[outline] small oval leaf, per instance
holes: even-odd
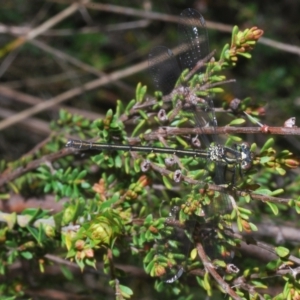
[[[229,126],[238,125],[244,124],[245,122],[245,120],[241,118],[237,118],[239,119],[235,119],[229,123]]]
[[[288,256],[290,251],[288,251],[290,250],[284,247],[280,246],[278,247],[276,247],[275,250],[277,255],[281,257],[285,257]]]

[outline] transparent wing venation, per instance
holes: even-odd
[[[178,78],[181,72],[177,61],[175,57],[170,49],[164,46],[157,46],[151,50],[148,56],[149,70],[154,83],[156,89],[160,91],[165,95],[169,94],[173,89]]]
[[[208,37],[204,18],[202,16],[198,11],[188,8],[181,13],[180,17],[182,21],[178,26],[178,42],[180,49],[179,59],[181,66],[182,70],[188,68],[190,71],[194,68],[198,61],[206,57],[209,53],[209,48]],[[198,71],[202,71],[201,69]]]

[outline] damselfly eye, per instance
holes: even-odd
[[[247,161],[243,161],[241,164],[241,168],[244,170],[248,170],[252,165],[252,163]]]

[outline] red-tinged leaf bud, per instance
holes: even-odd
[[[257,28],[257,27],[252,27],[251,29],[252,35],[253,35],[255,40],[258,40],[264,33],[264,31],[260,29]]]
[[[297,168],[299,165],[299,161],[295,159],[289,158],[290,159],[285,159],[284,162],[287,167],[292,168]]]
[[[77,240],[75,243],[75,249],[80,251],[84,249],[85,242],[82,240]]]
[[[247,221],[243,220],[241,222],[244,230],[249,233],[250,231],[251,233],[251,228],[249,223]]]
[[[32,241],[28,241],[30,242],[27,242],[23,244],[18,247],[18,250],[23,251],[34,247],[37,245]]]
[[[158,278],[159,277],[165,274],[166,272],[165,268],[164,267],[160,265],[156,265],[155,268],[155,274]]]
[[[158,229],[155,227],[151,225],[149,228],[149,231],[155,234],[158,233]]]
[[[206,190],[202,188],[200,190],[199,188],[199,192],[202,196],[203,195],[206,193]]]
[[[134,191],[131,190],[127,191],[125,196],[126,200],[133,200],[137,199],[138,195],[135,191]]]
[[[92,189],[97,193],[101,195],[103,195],[105,191],[105,183],[104,179],[100,179],[99,182],[100,183],[96,183],[94,184]]]
[[[22,284],[18,283],[16,285],[15,283],[14,290],[18,293],[19,293],[23,291],[24,287]]]
[[[85,249],[84,252],[85,253],[85,257],[89,258],[93,258],[94,257],[94,253],[93,249],[89,248],[90,249]]]
[[[265,116],[266,112],[265,107],[259,107],[257,110],[257,111],[260,117],[261,116]]]
[[[252,27],[247,33],[245,37],[246,40],[249,41],[257,41],[263,34],[264,33],[263,30],[259,29],[255,26],[256,27]]]
[[[216,191],[210,190],[209,190],[205,193],[209,196],[213,196],[215,192]]]
[[[143,175],[139,178],[138,182],[141,187],[143,187],[148,186],[150,182],[149,178],[145,175]]]
[[[77,251],[76,254],[76,259],[80,261],[81,260],[83,260],[85,256],[84,252],[80,251]]]
[[[239,47],[236,52],[238,53],[242,53],[246,52],[246,50],[245,46],[241,46],[243,47]]]

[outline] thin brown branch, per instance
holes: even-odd
[[[24,130],[25,128],[30,130],[30,132],[34,132],[40,134],[49,134],[50,132],[49,125],[48,123],[43,121],[32,117],[26,120],[27,121],[24,120],[20,122],[20,124]],[[9,118],[15,115],[16,112],[14,111],[3,108],[1,108],[0,113],[0,117],[3,118]],[[1,95],[1,91],[0,93]]]
[[[51,37],[66,36],[70,36],[76,34],[84,34],[104,32],[108,32],[121,31],[140,28],[146,28],[149,24],[149,20],[137,20],[139,21],[134,21],[118,23],[105,26],[86,26],[82,28],[78,29],[49,29],[46,31],[39,34],[39,36],[47,36]],[[32,27],[26,26],[12,26],[0,24],[0,33],[5,34],[10,34],[16,36],[20,36],[28,34],[32,29]]]
[[[69,55],[42,42],[37,40],[31,40],[30,43],[31,43],[37,47],[48,53],[55,56],[64,61],[66,61],[83,70],[99,77],[104,77],[108,76],[106,73],[99,70],[94,67],[82,62],[74,57]],[[116,80],[111,83],[113,84],[123,89],[124,89],[128,90],[125,85],[121,82],[117,80]]]
[[[0,85],[0,95],[9,99],[23,103],[29,104],[32,105],[37,105],[45,102],[45,101],[35,96],[29,95],[19,91],[9,88],[6,86]],[[105,117],[100,114],[87,111],[61,105],[59,106],[55,106],[49,107],[50,110],[57,111],[60,109],[63,109],[67,110],[73,114],[83,115],[83,116],[92,120],[94,120]],[[45,123],[45,124],[46,125],[41,128],[47,127],[47,131],[45,132],[50,132],[49,127],[49,125]],[[12,115],[13,114],[9,115],[5,115],[7,116],[2,115],[1,116],[6,118]],[[12,113],[15,114],[16,112]],[[38,119],[33,119],[36,120]],[[41,122],[43,121],[38,121]],[[0,113],[1,114],[1,110]]]
[[[186,182],[190,184],[199,186],[202,185],[207,185],[207,189],[231,194],[236,195],[243,197],[250,195],[252,199],[259,200],[263,202],[269,201],[270,202],[287,204],[292,200],[288,198],[271,197],[273,196],[271,196],[258,194],[248,191],[241,191],[229,189],[218,185],[211,184],[207,184],[191,178],[187,176],[183,175],[181,175],[182,181]],[[159,173],[164,176],[168,176],[170,178],[171,173],[173,172],[165,168],[163,168],[155,164],[156,163],[149,162],[151,168]]]
[[[161,21],[177,23],[181,22],[179,17],[166,14],[148,11],[119,6],[108,4],[92,3],[88,3],[84,5],[90,9],[105,11],[112,13],[115,13],[125,15],[129,15],[152,20],[157,20]],[[266,38],[260,38],[258,42],[271,47],[287,52],[295,54],[300,55],[300,47],[299,47],[285,43],[280,42]],[[231,32],[233,27],[234,26],[216,22],[206,21],[206,25],[208,28],[218,30],[224,32]],[[69,5],[70,1],[68,0],[51,0],[51,2],[68,3]]]
[[[294,127],[290,128],[284,127],[268,127],[268,132],[264,132],[261,127],[235,127],[231,126],[217,127],[204,127],[198,128],[200,127],[188,128],[178,128],[172,127],[164,126],[155,131],[148,134],[143,135],[143,140],[149,141],[153,141],[158,140],[158,136],[164,138],[170,136],[180,136],[192,134],[194,135],[201,134],[206,134],[210,135],[219,134],[236,134],[240,133],[245,134],[259,134],[263,133],[265,134],[288,135],[300,135],[300,127]],[[132,144],[136,144],[141,142],[141,139],[138,137],[132,137],[127,140]]]
[[[49,109],[54,106],[64,102],[87,91],[93,90],[109,83],[110,84],[115,81],[122,78],[126,77],[143,70],[147,67],[147,62],[142,62],[122,70],[114,72],[104,77],[97,79],[91,81],[79,87],[74,88],[60,94],[46,101],[47,102],[40,103],[33,107],[16,114],[10,118],[0,122],[0,130],[2,130],[32,116],[33,115]]]
[[[46,21],[37,27],[30,30],[26,35],[22,36],[21,36],[5,46],[6,51],[9,52],[19,47],[25,43],[27,41],[33,39],[57,24],[76,12],[81,5],[86,4],[90,1],[88,0],[82,0],[82,2],[70,3],[70,6],[56,15]]]
[[[213,265],[208,259],[202,246],[200,243],[197,243],[197,246],[196,246],[198,254],[207,272],[212,275],[212,276],[218,283],[225,293],[229,295],[234,299],[237,299],[241,300],[241,298],[236,294],[234,290],[231,289],[231,288],[216,271],[214,266]]]
[[[74,152],[67,148],[65,148],[57,152],[47,155],[43,156],[43,157],[36,160],[34,160],[30,162],[26,165],[25,166],[21,166],[13,170],[9,169],[6,170],[0,174],[0,186],[1,186],[23,175],[28,172],[37,168],[41,165],[46,163],[54,161],[58,159],[66,156],[69,155]]]
[[[247,235],[243,236],[243,235],[237,232],[229,232],[229,231],[225,233],[228,234],[228,235],[238,239],[244,241],[245,244],[243,246],[245,249],[246,251],[246,245],[250,245],[253,247],[257,247],[264,250],[268,252],[270,256],[269,257],[269,261],[278,257],[275,247],[263,242],[255,240],[252,236]],[[297,257],[293,255],[289,255],[289,256],[285,258],[290,261],[291,261],[300,266],[300,259]]]

